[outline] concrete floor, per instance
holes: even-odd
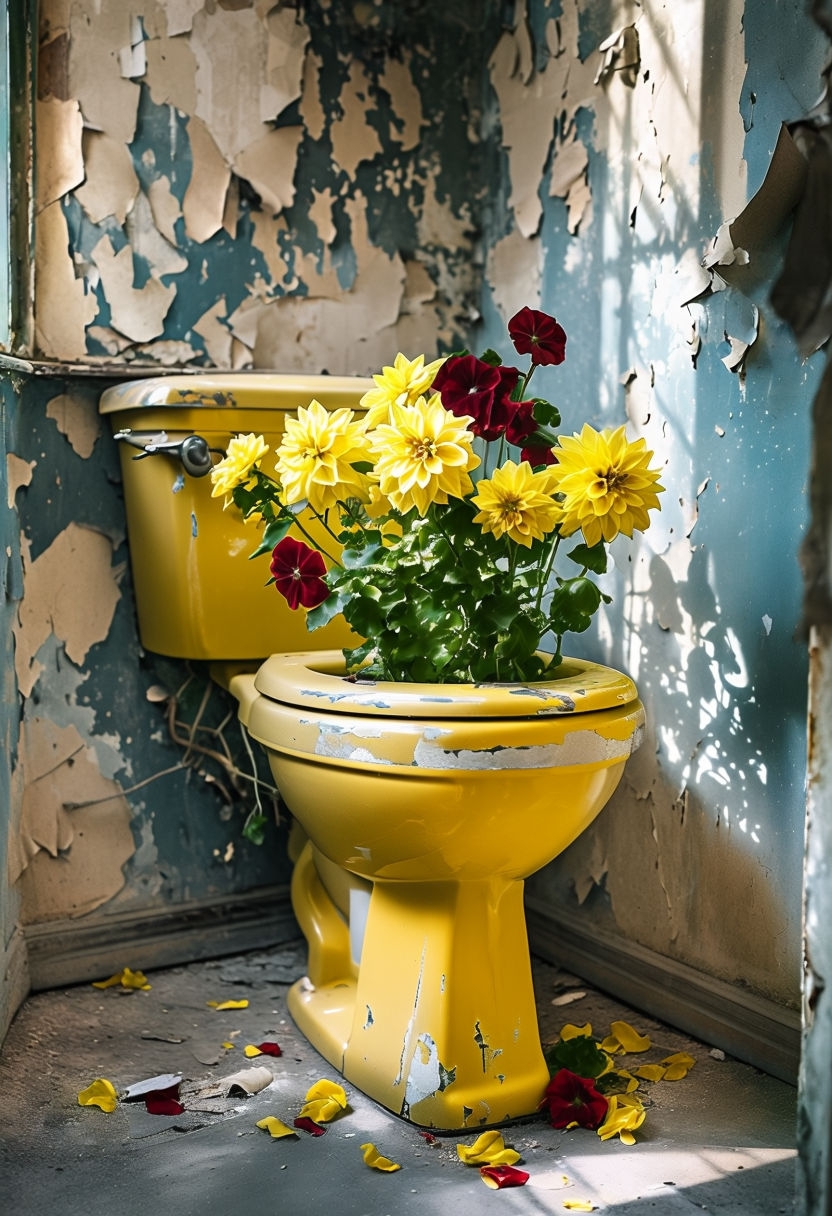
[[[309,1087],[320,1077],[340,1078],[296,1032],[284,1004],[288,983],[303,971],[304,950],[298,945],[150,973],[150,991],[98,990],[89,985],[36,994],[19,1011],[0,1055],[0,1200],[3,1212],[24,1216],[54,1212],[103,1216],[151,1212],[179,1216],[309,1216],[337,1211],[338,1216],[421,1216],[491,1212],[535,1214],[586,1210],[640,1216],[673,1216],[703,1211],[724,1216],[760,1216],[793,1212],[795,1090],[735,1060],[717,1058],[709,1048],[588,988],[575,978],[540,962],[534,966],[542,1038],[555,1040],[563,1023],[591,1021],[595,1034],[606,1034],[611,1021],[623,1018],[650,1036],[654,1047],[636,1063],[687,1050],[697,1061],[689,1076],[677,1082],[641,1083],[648,1114],[634,1146],[601,1140],[588,1130],[556,1131],[540,1117],[504,1130],[505,1140],[520,1152],[530,1181],[522,1188],[493,1191],[456,1154],[457,1143],[472,1144],[477,1134],[444,1136],[433,1143],[347,1085],[349,1108],[322,1136],[275,1140],[254,1125],[270,1113],[291,1124]],[[111,1114],[78,1105],[77,1094],[99,1076],[108,1078],[119,1092],[152,1076],[179,1073],[183,1075],[184,1116],[149,1115],[142,1102],[121,1102]],[[274,1080],[254,1096],[205,1096],[204,1087],[244,1068],[266,1063]],[[381,1173],[364,1166],[359,1146],[368,1140],[403,1167],[396,1173]],[[245,1060],[243,1047],[276,1039],[283,1056]],[[216,1012],[206,1002],[249,999],[246,1010]]]

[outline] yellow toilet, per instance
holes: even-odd
[[[356,1087],[415,1125],[445,1131],[480,1128],[532,1115],[543,1097],[548,1075],[540,1044],[523,907],[523,881],[556,856],[589,825],[611,796],[642,733],[644,712],[632,680],[606,667],[567,659],[551,679],[529,684],[471,686],[396,684],[344,679],[337,624],[310,636],[301,617],[265,598],[263,565],[245,560],[258,535],[211,499],[207,480],[175,469],[180,464],[222,450],[232,433],[255,431],[275,447],[282,413],[316,398],[327,407],[355,406],[367,381],[256,375],[170,378],[124,385],[104,393],[101,407],[121,435],[129,539],[143,643],[163,654],[218,660],[265,659],[257,671],[229,679],[245,727],[265,749],[282,797],[302,831],[292,884],[293,909],[309,946],[308,975],[289,992],[289,1011],[310,1042]],[[160,454],[144,457],[146,432],[158,434],[151,446],[171,445]]]

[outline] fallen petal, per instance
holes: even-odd
[[[394,1172],[400,1169],[400,1165],[392,1161],[388,1158],[380,1154],[373,1144],[369,1143],[364,1143],[361,1148],[364,1163],[371,1168],[386,1172]]]
[[[314,1136],[321,1136],[325,1134],[328,1129],[324,1126],[320,1126],[310,1118],[305,1116],[298,1116],[293,1122],[295,1127],[305,1131]]]
[[[91,986],[101,989],[118,986],[128,989],[141,989],[148,990],[152,987],[148,982],[145,975],[140,971],[133,971],[125,966],[122,971],[103,981],[94,981]]]
[[[246,998],[241,1000],[229,1000],[222,1002],[208,1001],[206,1004],[217,1011],[245,1009],[248,1008],[249,1002]]]
[[[167,1096],[152,1094],[147,1096],[145,1103],[147,1112],[152,1115],[159,1115],[172,1116],[184,1113],[185,1107],[179,1102],[178,1098]]]
[[[152,987],[147,980],[143,972],[139,971],[132,972],[130,968],[125,967],[121,973],[120,982],[122,987],[137,989],[148,990]]]
[[[596,1210],[595,1205],[594,1205],[588,1201],[566,1200],[563,1205],[567,1210],[583,1212],[590,1212]]]
[[[306,1093],[306,1102],[323,1098],[331,1098],[338,1102],[341,1107],[345,1108],[347,1104],[347,1096],[345,1090],[340,1084],[324,1078],[314,1083]]]
[[[329,1122],[343,1111],[347,1105],[347,1098],[346,1093],[342,1086],[326,1079],[321,1079],[308,1090],[305,1103],[299,1113],[301,1117],[309,1118],[317,1124]]]
[[[109,1114],[117,1107],[118,1101],[115,1089],[110,1081],[104,1078],[98,1078],[78,1094],[78,1104],[84,1106],[96,1105]]]
[[[560,1032],[560,1036],[562,1040],[568,1040],[576,1037],[585,1036],[591,1036],[592,1032],[592,1028],[590,1023],[586,1023],[582,1026],[578,1026],[573,1024],[567,1024],[563,1026]]]
[[[529,1173],[510,1165],[485,1165],[480,1167],[480,1174],[486,1184],[493,1189],[499,1189],[522,1186],[529,1180]]]
[[[695,1064],[696,1060],[687,1053],[681,1052],[668,1056],[661,1062],[667,1066],[664,1079],[668,1081],[673,1081],[682,1079]]]
[[[257,1127],[264,1130],[268,1130],[270,1134],[273,1138],[283,1138],[289,1136],[297,1136],[296,1131],[289,1127],[279,1119],[273,1116],[267,1116],[256,1123]]]
[[[649,1037],[641,1034],[625,1021],[613,1021],[610,1028],[611,1033],[618,1041],[625,1052],[639,1052],[649,1050],[651,1043]]]
[[[647,1064],[639,1067],[635,1072],[635,1076],[654,1082],[658,1082],[664,1078],[668,1070],[661,1065],[655,1064]]]
[[[255,1046],[260,1053],[274,1057],[280,1057],[282,1054],[282,1050],[276,1042],[271,1041],[267,1041]]]
[[[515,1150],[505,1146],[502,1135],[497,1131],[488,1131],[481,1134],[471,1147],[461,1144],[457,1144],[457,1152],[461,1161],[468,1165],[513,1165],[521,1160],[520,1154]]]
[[[607,1115],[603,1122],[597,1129],[597,1134],[601,1140],[607,1140],[618,1134],[622,1142],[631,1145],[635,1143],[635,1138],[631,1133],[644,1122],[646,1112],[639,1098],[626,1094],[610,1095]]]

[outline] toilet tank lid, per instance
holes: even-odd
[[[272,410],[278,407],[291,410],[317,399],[328,408],[344,407],[357,408],[359,398],[374,385],[373,379],[355,376],[309,375],[264,371],[186,375],[178,374],[123,382],[103,391],[99,405],[100,414],[108,414],[145,407],[232,408],[240,406],[257,409]]]

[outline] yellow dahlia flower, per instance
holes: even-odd
[[[533,541],[541,539],[555,528],[561,513],[559,506],[550,493],[551,479],[549,469],[533,472],[529,463],[524,460],[519,466],[509,459],[501,467],[496,469],[489,480],[481,480],[471,501],[480,509],[472,522],[482,524],[483,532],[491,532],[498,538],[504,535],[526,547],[530,547]]]
[[[390,421],[390,410],[393,405],[412,405],[428,391],[437,372],[445,360],[441,358],[424,365],[424,354],[410,361],[400,352],[396,357],[393,365],[384,367],[382,373],[373,376],[376,387],[363,395],[359,404],[368,410],[366,421],[368,429]]]
[[[648,510],[661,508],[657,496],[665,488],[658,483],[660,472],[648,467],[652,452],[647,449],[643,438],[632,442],[626,439],[624,426],[599,432],[586,423],[579,435],[562,436],[554,450],[559,462],[548,468],[553,491],[564,495],[560,525],[561,534],[566,537],[580,529],[587,544],[593,546],[601,540],[611,541],[621,532],[631,537],[634,530],[646,530],[649,525]]]
[[[286,418],[284,437],[278,449],[275,467],[283,488],[282,501],[289,506],[306,500],[315,511],[324,512],[349,497],[368,498],[370,479],[352,467],[354,463],[367,462],[370,457],[363,420],[355,423],[353,411],[345,408],[329,411],[314,399],[308,407],[298,408],[296,416]]]
[[[428,398],[421,397],[412,405],[392,405],[390,423],[379,425],[369,438],[376,458],[375,470],[381,491],[396,509],[405,512],[415,507],[422,517],[432,503],[446,504],[449,497],[463,498],[474,488],[468,473],[479,465],[480,459],[472,450],[473,435],[468,428],[471,418],[454,416],[443,407],[439,393]]]
[[[212,485],[211,496],[216,497],[226,496],[226,506],[230,500],[229,496],[232,490],[238,486],[245,485],[250,479],[253,470],[257,463],[269,450],[268,446],[262,436],[251,434],[233,436],[229,441],[226,456],[211,468],[210,475]]]

